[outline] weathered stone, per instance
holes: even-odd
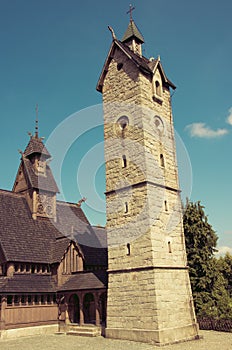
[[[199,334],[193,305],[185,250],[180,196],[172,114],[169,86],[158,63],[152,76],[144,73],[125,52],[115,45],[108,64],[102,88],[104,107],[104,124],[106,171],[107,231],[109,246],[109,277],[106,336],[116,338],[163,344],[196,338]],[[156,83],[159,87],[158,96],[156,94]]]

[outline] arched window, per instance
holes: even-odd
[[[161,86],[159,82],[159,81],[156,80],[155,83],[155,93],[157,96],[161,96]]]
[[[121,130],[124,131],[125,131],[125,130],[129,123],[129,121],[128,117],[124,115],[125,116],[121,116],[118,120],[117,122],[120,127]]]

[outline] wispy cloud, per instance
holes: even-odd
[[[219,256],[224,256],[227,252],[231,254],[232,254],[232,248],[227,246],[222,246],[217,248],[218,252],[214,255]]]
[[[191,137],[206,138],[215,138],[220,137],[228,133],[228,130],[224,128],[222,130],[222,128],[214,130],[205,124],[205,123],[200,122],[198,123],[193,123],[186,126],[186,130],[188,130],[190,134]],[[232,115],[231,113],[231,117],[232,119]],[[232,125],[232,121],[231,119],[231,123]]]
[[[227,123],[231,125],[232,125],[232,107],[231,107],[228,112]]]

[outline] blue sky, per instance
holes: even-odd
[[[106,26],[112,25],[118,38],[122,37],[127,27],[129,18],[126,12],[129,7],[129,1],[122,0],[114,1],[34,0],[0,0],[0,110],[1,126],[0,130],[1,164],[0,187],[11,190],[19,163],[20,156],[17,150],[24,149],[28,141],[27,131],[34,131],[35,105],[39,103],[39,113],[40,135],[48,138],[60,123],[74,113],[88,107],[101,103],[101,94],[94,90],[111,42],[111,35]],[[143,54],[148,57],[160,55],[163,66],[169,78],[176,84],[177,88],[173,96],[173,108],[175,128],[182,139],[189,154],[193,176],[191,200],[201,200],[209,217],[209,221],[219,236],[219,246],[232,248],[232,229],[231,208],[232,188],[231,184],[232,172],[231,152],[232,146],[232,91],[231,87],[232,75],[231,64],[232,58],[231,23],[232,2],[228,0],[217,2],[206,0],[190,2],[182,0],[134,0],[133,4],[136,8],[133,14],[134,19],[145,39]],[[74,141],[62,164],[62,185],[66,201],[78,201],[84,193],[86,188],[79,190],[77,183],[77,166],[88,150],[103,140],[102,126],[98,126],[82,135],[81,140]],[[104,201],[104,167],[102,163],[96,174],[96,185],[99,198]],[[93,223],[104,223],[104,214],[89,210],[87,201],[83,208]]]

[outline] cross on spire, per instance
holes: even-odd
[[[36,104],[36,109],[35,107],[36,114],[35,129],[35,137],[38,138],[38,104]]]
[[[132,14],[133,10],[135,10],[135,7],[130,4],[130,7],[128,11],[127,10],[127,14],[130,14],[130,21],[133,21]]]

